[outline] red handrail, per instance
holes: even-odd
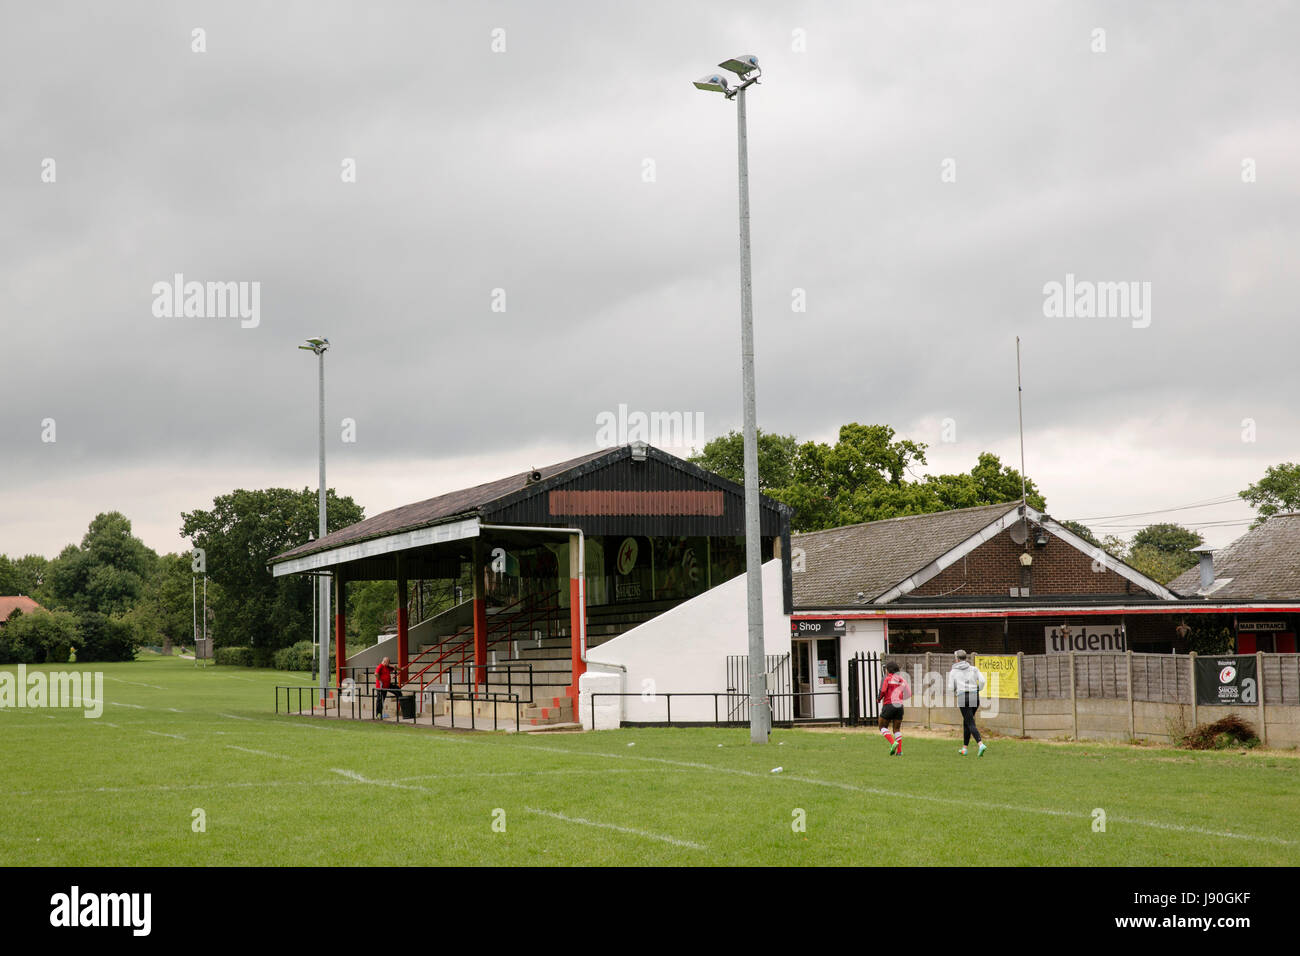
[[[554,595],[548,593],[522,597],[503,607],[502,611],[522,605],[510,614],[495,613],[490,621],[485,650],[514,639],[518,630],[531,633],[540,619],[544,620],[548,638],[555,618],[553,611],[558,610],[558,601],[553,601]],[[408,674],[407,684],[419,680],[422,693],[426,682],[424,676],[431,670],[437,668],[428,682],[448,674],[453,667],[470,665],[472,653],[472,626],[466,626],[459,629],[437,644],[408,660],[408,668],[426,655],[442,649],[440,654],[413,674]],[[516,628],[522,619],[527,625],[523,628]],[[448,662],[448,658],[457,654],[460,658]]]

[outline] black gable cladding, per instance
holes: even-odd
[[[654,448],[645,447],[645,460],[635,460],[628,445],[480,507],[479,515],[484,524],[575,527],[590,535],[707,536],[743,536],[745,532],[744,487]],[[788,534],[791,508],[762,495],[760,533],[766,539]]]

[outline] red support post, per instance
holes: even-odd
[[[407,681],[408,673],[408,628],[407,607],[408,593],[404,562],[399,554],[397,561],[397,595],[398,599],[397,618],[397,684],[400,688]]]
[[[334,576],[335,604],[336,678],[336,687],[341,689],[343,685],[343,671],[346,661],[345,612],[345,584],[341,571],[336,569]]]
[[[482,666],[487,664],[487,629],[486,600],[480,596],[476,596],[473,601],[473,640],[474,662],[475,666],[473,680],[476,691],[485,676]]]
[[[579,563],[578,535],[570,535],[569,548],[570,564],[569,587],[571,651],[571,684],[567,692],[574,700],[576,709],[579,693],[579,679],[586,669],[586,663],[582,660],[581,645],[582,625],[585,613],[584,598],[581,585],[581,576],[584,570]]]

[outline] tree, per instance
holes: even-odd
[[[0,632],[0,663],[38,663],[51,662],[60,663],[68,661],[71,649],[78,644],[79,623],[77,617],[69,612],[37,610],[27,614],[15,610]]]
[[[365,581],[348,585],[346,590],[348,608],[347,623],[347,638],[349,646],[359,648],[373,644],[388,616],[394,613],[397,606],[397,590],[395,581]]]
[[[1180,561],[1177,556],[1147,544],[1141,547],[1131,547],[1123,559],[1128,565],[1163,585],[1167,584],[1188,568]]]
[[[998,456],[985,452],[979,455],[977,463],[969,474],[932,476],[926,478],[926,487],[940,506],[926,510],[944,510],[1017,501],[1022,497],[1021,474],[1009,466],[1003,466]],[[1041,512],[1047,507],[1045,500],[1031,479],[1024,482],[1024,493],[1028,504]]]
[[[275,488],[260,490],[239,489],[214,499],[212,509],[182,513],[181,534],[206,552],[207,575],[221,588],[221,600],[214,617],[214,646],[249,646],[260,652],[268,666],[272,651],[310,637],[313,579],[300,575],[274,579],[266,563],[277,554],[307,542],[318,526],[316,491],[306,488],[301,491]],[[327,492],[328,531],[334,531],[362,520],[363,510],[349,497],[338,497],[332,489]]]
[[[852,423],[840,427],[836,443],[798,442],[795,437],[759,433],[759,486],[771,497],[793,507],[792,531],[803,532],[899,516],[1014,501],[1021,497],[1021,476],[1017,470],[1003,465],[997,455],[982,453],[970,473],[907,479],[913,466],[925,465],[925,444],[897,438],[889,426]],[[707,444],[703,452],[692,456],[691,461],[738,482],[743,480],[741,433],[732,432]],[[1041,510],[1047,504],[1031,480],[1025,484],[1029,504]]]
[[[1070,520],[1057,522],[1062,526],[1095,547],[1102,547],[1101,542],[1088,527],[1079,522]]]
[[[187,554],[167,554],[157,558],[137,604],[125,617],[134,630],[137,641],[142,645],[193,645],[195,596],[191,557]],[[220,587],[210,579],[207,592],[207,606],[210,617],[220,602]],[[200,598],[203,584],[199,579]],[[202,621],[198,625],[201,634]]]
[[[1252,526],[1257,526],[1276,514],[1300,511],[1300,463],[1283,463],[1267,468],[1264,477],[1238,494],[1257,511],[1258,516]]]
[[[126,620],[108,616],[98,612],[87,612],[77,616],[77,661],[128,661],[133,659],[139,645],[134,630]]]
[[[1131,554],[1150,549],[1168,557],[1178,568],[1178,573],[1196,565],[1198,560],[1191,550],[1201,545],[1204,540],[1201,534],[1183,527],[1175,523],[1156,523],[1143,528],[1134,535],[1131,547]]]
[[[96,612],[107,615],[123,614],[133,606],[156,559],[156,554],[131,533],[131,522],[118,511],[98,514],[91,522],[79,546],[69,544],[48,568],[48,591],[53,605],[79,613]]]
[[[779,435],[758,430],[757,437],[759,486],[761,491],[784,488],[791,484],[794,474],[794,464],[798,449],[797,438],[792,435]],[[743,432],[731,431],[726,435],[710,440],[698,454],[694,449],[688,460],[714,473],[742,485],[744,481],[743,456]]]

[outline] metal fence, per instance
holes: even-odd
[[[1190,655],[1108,652],[1079,652],[1037,655],[986,655],[991,656],[1015,656],[1019,659],[1020,693],[1025,700],[1067,699],[1128,700],[1131,675],[1133,701],[1190,705],[1194,692]],[[1300,655],[1260,653],[1259,657],[1263,698],[1272,705],[1300,705]],[[896,661],[912,682],[914,694],[920,694],[926,678],[942,687],[952,663],[951,655],[934,652],[926,654],[886,654],[883,661]]]
[[[779,724],[792,722],[794,710],[793,699],[791,692],[791,660],[788,654],[767,654],[765,670],[769,677],[768,689],[773,713],[773,722]],[[749,712],[748,655],[728,655],[726,659],[727,693],[728,698],[726,720],[731,723],[749,723]]]
[[[848,660],[848,713],[846,719],[850,725],[871,724],[879,718],[879,703],[878,698],[882,677],[882,662],[880,656],[874,652],[870,654],[859,654]]]

